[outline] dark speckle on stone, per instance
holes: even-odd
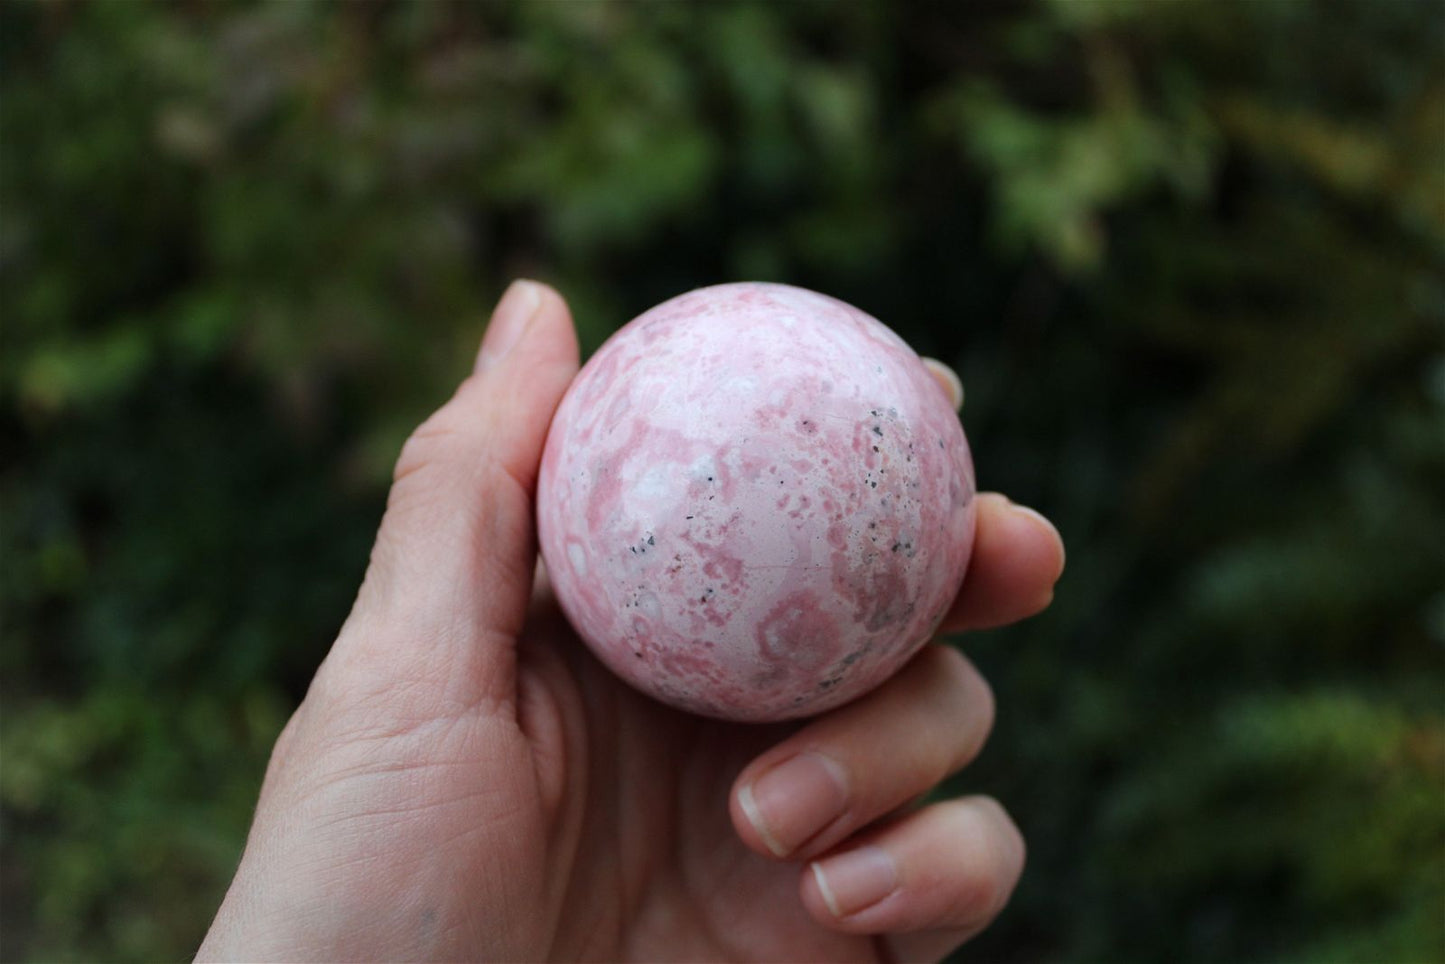
[[[650,533],[647,539],[647,544],[651,546],[656,544],[653,536]]]

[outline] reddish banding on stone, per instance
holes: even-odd
[[[633,320],[601,347],[575,380],[553,419],[538,483],[538,524],[543,558],[561,606],[583,640],[617,675],[663,702],[700,714],[743,721],[770,721],[816,714],[857,697],[892,675],[930,637],[965,576],[975,524],[973,468],[968,445],[949,400],[914,352],[887,327],[854,307],[814,292],[778,284],[742,283],[699,289],[668,301]]]

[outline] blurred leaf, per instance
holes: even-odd
[[[1008,912],[963,954],[981,960],[1445,960],[1440,657],[1445,637],[1445,125],[1441,5],[1415,2],[864,4],[472,4],[0,4],[0,847],[0,955],[9,960],[156,960],[190,956],[233,869],[269,747],[354,600],[401,440],[466,377],[491,306],[513,276],[541,277],[567,294],[586,351],[643,309],[694,286],[749,277],[803,284],[855,302],[963,373],[979,482],[1049,512],[1069,542],[1069,569],[1046,616],[961,641],[999,693],[1000,719],[989,750],[947,789],[997,795],[1029,836],[1031,866]]]

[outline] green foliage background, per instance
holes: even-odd
[[[269,746],[344,615],[362,570],[398,444],[465,372],[491,303],[516,274],[546,278],[570,296],[588,349],[641,309],[691,287],[737,278],[776,279],[816,288],[859,304],[962,373],[981,484],[1047,511],[1065,532],[1071,563],[1050,613],[1020,627],[961,640],[996,685],[1002,710],[995,740],[953,788],[993,792],[1013,809],[1031,842],[1031,865],[1011,910],[964,958],[1027,961],[1445,961],[1445,6],[1429,2],[1113,2],[942,4],[13,3],[0,8],[0,318],[0,544],[3,548],[0,767],[0,956],[18,960],[170,960],[193,952],[235,864]]]

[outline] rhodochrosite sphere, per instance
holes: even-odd
[[[807,290],[776,284],[742,283],[699,289],[673,299],[631,321],[599,349],[572,384],[552,423],[538,482],[538,525],[545,565],[564,613],[595,654],[619,676],[659,700],[696,713],[737,720],[764,721],[811,715],[851,700],[884,681],[929,639],[957,591],[968,564],[975,522],[973,469],[967,442],[946,395],[907,344],[878,321],[845,303]]]

